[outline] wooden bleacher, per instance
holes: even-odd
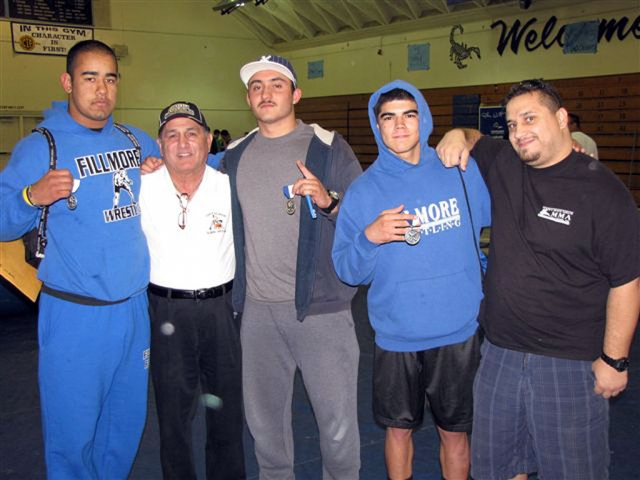
[[[562,96],[569,111],[580,116],[582,130],[596,141],[601,161],[615,172],[632,193],[636,201],[640,205],[640,90],[640,73],[632,74],[552,80]],[[296,108],[297,116],[308,123],[318,123],[325,128],[336,130],[342,134],[352,147],[364,168],[370,165],[377,157],[377,148],[368,120],[367,106],[370,93],[316,98],[303,98]],[[434,128],[430,143],[434,146],[453,125],[453,97],[461,95],[480,95],[481,105],[498,105],[512,83],[501,84],[433,89],[422,89],[423,93],[429,104],[433,116]]]

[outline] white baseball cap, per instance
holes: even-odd
[[[264,55],[258,60],[246,64],[241,68],[240,73],[241,79],[247,88],[250,80],[256,73],[267,70],[272,70],[281,73],[293,82],[293,86],[297,88],[297,76],[293,67],[289,61],[283,57],[272,55]]]

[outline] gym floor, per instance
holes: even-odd
[[[45,479],[37,379],[37,361],[38,351],[36,309],[27,303],[9,297],[6,292],[0,292],[0,479]],[[611,402],[611,480],[640,479],[640,365],[640,335],[636,334],[630,370],[630,385],[626,392]],[[386,479],[383,452],[384,431],[373,422],[371,410],[371,384],[373,349],[373,334],[366,315],[366,291],[360,290],[353,301],[353,312],[361,350],[359,384],[359,412],[361,439],[362,479],[371,480]],[[296,476],[297,480],[320,480],[322,476],[316,424],[301,381],[298,376],[294,395],[293,414],[295,442]],[[130,479],[135,480],[161,479],[161,472],[159,455],[158,429],[153,398],[150,394],[147,425]],[[414,478],[422,480],[440,480],[437,433],[430,419],[427,415],[424,425],[415,434]],[[200,410],[194,422],[194,446],[199,478],[204,478],[204,418]],[[249,432],[244,436],[248,479],[258,479],[258,472]],[[8,288],[3,281],[0,291]]]

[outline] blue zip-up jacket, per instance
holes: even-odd
[[[149,155],[160,156],[156,142],[141,130],[128,126],[142,147],[141,155],[127,136],[115,128],[111,116],[101,131],[94,131],[79,124],[69,115],[67,102],[53,102],[52,107],[45,112],[45,120],[39,125],[50,130],[55,141],[57,152],[57,169],[69,169],[80,186],[74,194],[77,199],[77,209],[70,210],[65,199],[59,200],[50,206],[46,233],[48,241],[45,254],[38,271],[38,277],[51,288],[106,301],[118,301],[143,292],[149,281],[149,257],[145,238],[141,228],[138,203],[140,184],[139,161]],[[39,133],[32,133],[16,145],[8,165],[0,174],[0,241],[14,240],[37,226],[41,210],[28,205],[23,199],[22,190],[45,175],[49,167],[49,148],[45,137]]]
[[[308,315],[327,314],[349,309],[356,289],[342,283],[337,277],[331,262],[331,254],[335,230],[335,213],[325,216],[319,209],[317,219],[312,219],[308,214],[300,215],[300,223],[297,256],[295,298],[298,320],[302,321]],[[330,132],[314,124],[315,134],[310,143],[305,163],[306,167],[315,174],[325,187],[343,194],[352,181],[363,171],[352,150],[343,138],[335,132]],[[231,186],[234,241],[236,257],[236,272],[232,294],[234,309],[239,312],[243,311],[246,289],[245,243],[243,215],[237,193],[237,176],[238,166],[244,151],[256,134],[256,129],[245,137],[229,145],[225,151],[221,171],[228,173]]]
[[[459,170],[445,168],[428,142],[433,125],[429,107],[419,90],[404,81],[393,81],[374,93],[369,102],[369,119],[379,150],[378,159],[348,189],[338,217],[333,253],[333,261],[339,277],[350,285],[370,284],[368,299],[369,318],[376,335],[376,342],[381,348],[391,351],[419,351],[462,342],[476,332],[478,326],[477,318],[482,297],[481,268],[478,253],[481,227],[490,224],[490,203],[488,191],[474,161],[463,174],[473,219],[473,228]],[[404,89],[414,96],[419,111],[420,160],[417,165],[410,164],[394,154],[382,141],[373,109],[380,95],[396,88]],[[364,230],[385,210],[405,205],[405,213],[416,214],[420,220],[421,239],[417,245],[411,246],[404,242],[394,242],[378,245],[368,241]]]

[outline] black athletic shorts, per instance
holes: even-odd
[[[375,420],[384,427],[414,429],[422,424],[426,398],[436,425],[445,431],[460,432],[471,432],[473,407],[472,394],[473,381],[477,370],[480,358],[480,336],[478,332],[462,343],[416,352],[398,352],[386,351],[375,345],[373,376],[373,407]]]

